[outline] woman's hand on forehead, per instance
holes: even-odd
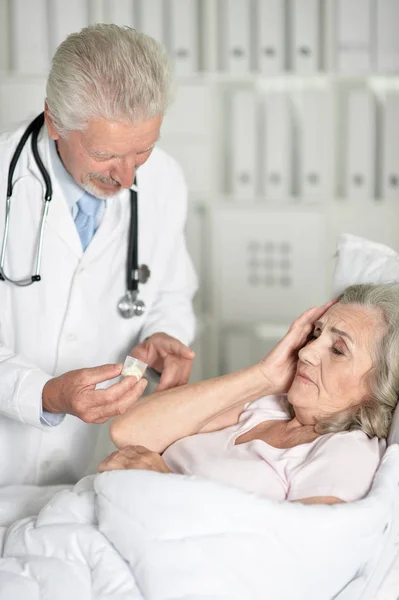
[[[320,307],[313,307],[307,310],[293,322],[287,333],[277,345],[259,364],[262,372],[269,384],[270,389],[269,393],[282,393],[287,392],[292,382],[295,375],[298,359],[298,352],[308,342],[308,337],[314,328],[314,324],[338,301],[334,298]]]

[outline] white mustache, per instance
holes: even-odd
[[[107,184],[120,185],[120,183],[116,180],[111,177],[106,177],[102,175],[95,173],[89,173],[87,177],[88,177],[89,180],[95,179],[100,181],[103,183]]]

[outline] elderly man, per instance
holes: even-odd
[[[120,375],[123,358],[130,353],[162,372],[160,389],[187,383],[194,354],[187,346],[194,336],[194,317],[191,303],[197,281],[185,246],[186,186],[177,163],[156,147],[164,114],[170,100],[171,72],[168,58],[158,42],[134,30],[113,25],[96,25],[69,36],[56,51],[48,79],[44,115],[38,117],[16,163],[12,159],[27,125],[0,136],[0,179],[3,198],[11,195],[7,243],[2,252],[0,291],[0,444],[2,452],[0,485],[19,483],[72,483],[91,470],[105,454],[103,426],[112,416],[123,413],[144,391],[145,381],[137,383],[133,377],[111,382]],[[139,287],[139,297],[146,309],[129,319],[118,310],[132,276],[137,277],[132,250],[136,244],[140,263],[150,267],[150,279]],[[40,232],[44,201],[51,197],[41,243]],[[130,224],[132,207],[138,222],[138,235]],[[34,269],[41,245],[42,252],[39,277]],[[6,221],[6,202],[1,205],[0,224]],[[137,213],[131,189],[137,190]]]

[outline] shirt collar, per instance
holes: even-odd
[[[60,186],[63,191],[69,207],[72,210],[76,204],[85,194],[85,190],[79,186],[70,174],[66,170],[58,154],[55,141],[50,138],[50,159],[52,164],[52,168],[55,176],[59,182]]]

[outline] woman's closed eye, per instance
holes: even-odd
[[[335,346],[334,345],[331,349],[332,353],[336,355],[342,356],[345,355],[345,352],[340,349],[339,347]]]
[[[337,338],[332,344],[331,350],[334,355],[340,356],[344,356],[348,355],[349,350],[345,342],[342,338]]]

